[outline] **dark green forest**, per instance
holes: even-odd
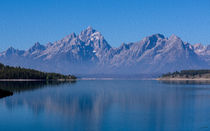
[[[57,73],[50,73],[38,71],[33,69],[29,69],[18,67],[16,67],[6,66],[0,63],[0,79],[31,79],[48,80],[59,80],[59,79],[63,80],[76,79],[76,77],[72,75],[64,75]]]
[[[210,70],[183,70],[179,72],[178,71],[171,73],[170,72],[166,74],[163,74],[162,77],[173,77],[171,78],[178,77],[190,78],[193,77],[201,77],[210,78]]]

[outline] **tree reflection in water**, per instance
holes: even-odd
[[[43,88],[47,86],[56,87],[59,85],[65,84],[68,83],[74,83],[77,81],[64,81],[66,82],[62,81],[0,81],[0,98],[1,98],[13,95],[13,93],[18,93],[26,91],[35,90],[41,88]]]
[[[200,127],[208,125],[210,113],[209,109],[210,107],[209,101],[210,95],[210,85],[186,84],[163,83],[156,81],[143,81],[133,80],[127,81],[113,80],[101,81],[79,81],[73,84],[72,83],[56,84],[47,84],[39,83],[37,88],[33,88],[35,83],[27,83],[28,85],[15,86],[19,88],[11,87],[11,91],[20,92],[15,94],[11,97],[7,97],[0,100],[0,104],[9,110],[16,110],[20,108],[23,110],[29,110],[33,113],[30,114],[33,119],[38,121],[41,119],[50,118],[43,122],[47,125],[53,122],[59,127],[62,126],[70,130],[79,129],[100,130],[102,129],[107,130],[111,129],[116,130],[121,127],[128,130],[136,129],[155,130],[165,130],[173,129],[177,130],[184,129],[199,129]],[[25,87],[29,86],[31,90],[18,90],[21,87]]]

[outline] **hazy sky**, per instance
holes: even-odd
[[[4,50],[10,46],[21,49],[26,49],[32,46],[35,42],[39,41],[42,45],[48,42],[53,42],[73,32],[79,33],[82,30],[88,27],[89,25],[101,32],[107,41],[114,47],[118,47],[123,42],[139,41],[144,37],[156,33],[161,33],[168,37],[172,34],[175,34],[184,40],[193,44],[196,43],[210,44],[210,0],[32,0],[1,0],[0,7],[0,51]]]

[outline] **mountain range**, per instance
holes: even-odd
[[[35,69],[48,72],[55,72],[67,74],[140,74],[163,73],[177,71],[187,69],[209,69],[210,61],[210,45],[206,46],[199,44],[195,44],[193,45],[187,42],[182,41],[180,38],[175,35],[173,35],[168,38],[161,34],[156,34],[146,37],[141,40],[137,42],[123,43],[120,47],[116,48],[111,47],[102,35],[101,33],[91,27],[84,30],[78,35],[74,33],[71,34],[58,41],[52,43],[50,42],[45,45],[42,45],[38,42],[33,45],[30,49],[26,50],[19,50],[12,47],[8,48],[7,50],[0,53],[0,62],[7,65],[14,66],[18,66],[22,67]]]

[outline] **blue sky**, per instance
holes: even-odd
[[[161,33],[168,37],[172,34],[175,34],[184,40],[193,44],[195,43],[210,44],[210,0],[33,0],[4,0],[6,1],[1,0],[0,7],[0,51],[4,50],[10,46],[20,49],[26,49],[32,46],[36,42],[38,41],[42,44],[44,44],[58,40],[72,32],[78,33],[89,26],[91,26],[101,32],[107,41],[114,47],[118,47],[123,42],[129,42],[138,41],[146,36],[157,33]]]

